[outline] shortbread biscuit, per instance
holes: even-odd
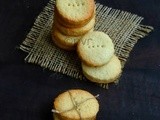
[[[77,47],[77,51],[79,56],[84,63],[90,66],[101,66],[107,63],[111,58],[114,54],[114,46],[110,37],[106,34],[102,32],[96,31],[92,32],[91,32],[85,35],[82,38],[78,43]]]
[[[56,27],[55,27],[52,32],[52,33],[55,37],[56,39],[57,37],[58,42],[62,45],[68,47],[75,48],[75,50],[78,42],[82,37],[83,36],[76,36],[78,37],[71,36],[67,36],[63,34],[59,31],[58,31]],[[90,32],[94,30],[92,28],[89,32]]]
[[[96,16],[96,7],[92,16],[88,22],[84,23],[80,23],[75,25],[76,24],[69,24],[64,21],[58,17],[57,11],[55,8],[54,15],[54,19],[61,25],[68,28],[79,28],[84,26],[89,23],[91,19],[94,19],[92,18]]]
[[[86,91],[78,89],[73,89],[75,90],[70,90],[65,92],[61,94],[55,99],[54,104],[54,108],[58,113],[58,118],[64,120],[78,120],[82,119],[87,120],[95,120],[96,118],[96,116],[99,110],[99,104],[97,100],[93,95]]]
[[[121,63],[119,59],[114,55],[108,63],[102,66],[98,67],[91,67],[83,63],[82,64],[82,68],[84,76],[89,80],[93,82],[100,83],[110,83],[116,81],[117,79],[120,75],[122,70],[121,69]]]
[[[52,41],[54,42],[56,46],[60,48],[68,51],[75,50],[75,47],[73,46],[69,46],[65,45],[60,42],[59,38],[56,38],[58,37],[53,34],[51,34],[52,36]]]
[[[58,17],[62,20],[66,22],[65,23],[74,25],[85,24],[92,18],[94,11],[95,7],[95,3],[94,0],[64,0],[66,1],[62,0],[56,0],[56,5],[55,9],[57,12]]]
[[[95,17],[93,17],[90,21],[89,23],[82,27],[78,28],[68,28],[61,25],[60,26],[60,22],[59,24],[55,19],[55,23],[54,23],[57,29],[62,33],[69,36],[78,36],[86,34],[89,30],[93,29],[95,24]]]

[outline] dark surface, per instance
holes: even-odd
[[[25,38],[33,24],[36,17],[47,3],[49,0],[0,0],[0,120],[52,120],[52,115],[51,111],[52,107],[52,102],[55,97],[62,92],[69,89],[78,88],[87,90],[95,95],[100,93],[99,101],[100,105],[100,109],[97,120],[160,120],[160,55],[160,16],[160,1],[158,0],[99,0],[99,2],[114,8],[132,12],[144,17],[143,24],[151,25],[156,29],[151,34],[138,42],[131,53],[122,75],[119,85],[111,85],[109,90],[105,90],[89,82],[79,81],[64,75],[54,73],[50,71],[42,69],[42,68],[36,65],[25,63],[24,59],[27,54],[17,49],[17,48]]]

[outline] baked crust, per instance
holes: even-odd
[[[77,52],[79,56],[82,61],[83,62],[89,66],[101,66],[109,62],[112,57],[114,54],[114,46],[110,37],[106,34],[102,32],[98,31],[95,31],[91,32],[83,36],[82,39],[78,42],[77,47]]]
[[[67,0],[56,0],[56,3],[55,10],[59,19],[60,19],[70,26],[73,25],[82,25],[87,24],[90,19],[92,18],[94,11],[95,7],[95,3],[94,0],[73,0],[75,1]]]
[[[99,110],[99,106],[98,102],[94,96],[88,92],[83,90],[77,89],[73,89],[75,90],[70,90],[65,92],[61,94],[55,99],[54,104],[54,108],[60,112],[58,115],[59,118],[63,120],[80,120],[80,117],[77,111],[76,110],[76,109],[72,109],[74,106],[72,100],[70,96],[71,95],[73,99],[76,104],[80,104],[77,107],[77,110],[79,110],[80,116],[81,114],[81,119],[88,120],[95,120],[97,114]],[[65,111],[67,112],[64,112]]]
[[[110,62],[104,65],[105,66],[97,67],[92,67],[88,66],[83,63],[82,64],[82,68],[84,76],[89,80],[93,82],[100,83],[111,83],[117,80],[121,74],[122,70],[120,69],[122,69],[120,60],[114,55],[110,61],[108,61]]]
[[[95,22],[95,15],[89,22],[89,23],[82,27],[76,28],[70,28],[62,26],[56,19],[54,22],[54,23],[56,27],[59,31],[65,35],[72,36],[80,36],[85,34],[89,31],[94,28]]]

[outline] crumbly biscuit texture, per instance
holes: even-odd
[[[58,111],[60,112],[59,115],[61,118],[61,119],[68,120],[80,120],[80,118],[82,119],[91,120],[95,120],[97,113],[99,110],[99,106],[98,102],[94,96],[88,92],[83,90],[77,89],[75,90],[70,90],[65,92],[61,94],[55,99],[54,104],[54,108]],[[78,105],[77,106],[77,108],[74,108],[74,104]]]
[[[111,58],[114,54],[114,46],[112,41],[110,37],[106,34],[102,32],[98,31],[93,31],[95,32],[91,32],[85,35],[84,36],[78,43],[77,47],[77,51],[79,56],[84,63],[90,66],[101,66],[107,63]]]
[[[93,15],[95,7],[95,4],[94,0],[64,0],[66,1],[62,0],[56,0],[56,8],[58,16],[58,17],[67,23],[71,24],[75,24],[75,25],[83,23],[83,24],[89,21]]]
[[[120,76],[121,72],[121,64],[119,58],[114,55],[109,62],[109,63],[106,64],[100,67],[92,67],[85,65],[87,64],[82,63],[82,68],[84,76],[90,80],[90,81],[98,83],[110,83],[115,81]]]

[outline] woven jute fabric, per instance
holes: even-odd
[[[81,67],[81,63],[77,55],[76,51],[70,52],[61,49],[55,46],[51,39],[51,32],[54,15],[54,8],[55,0],[50,0],[46,7],[44,9],[39,15],[36,20],[33,26],[28,34],[26,38],[20,46],[20,49],[28,53],[28,54],[25,59],[26,62],[31,63],[37,64],[44,68],[47,68],[53,71],[62,73],[73,77],[79,79],[83,79],[83,77]],[[99,3],[96,3],[96,19],[95,30],[102,31],[109,35],[113,41],[115,48],[115,53],[119,58],[121,60],[122,66],[124,66],[129,56],[130,52],[139,39],[145,37],[148,33],[152,31],[154,29],[150,26],[142,25],[141,22],[144,18],[128,12],[110,8]],[[102,87],[107,88],[108,84],[98,84]]]

